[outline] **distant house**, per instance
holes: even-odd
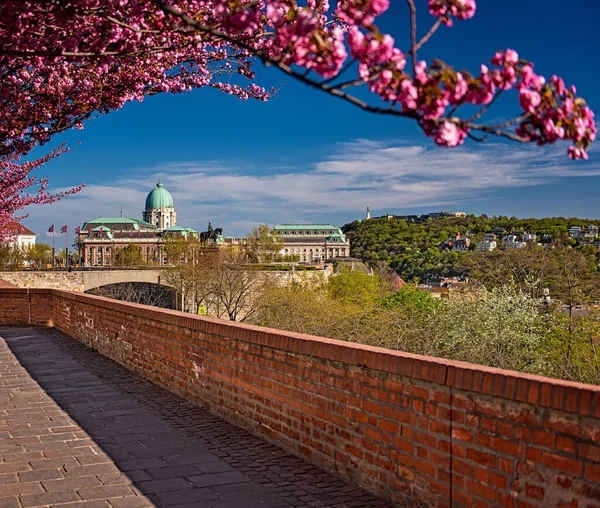
[[[438,247],[443,250],[465,251],[469,248],[471,241],[468,237],[462,237],[460,233],[455,236],[449,238]]]
[[[568,228],[569,236],[572,238],[579,238],[583,236],[582,228],[579,226],[572,226]]]
[[[523,235],[523,241],[528,242],[535,242],[537,238],[538,237],[534,234],[525,232]]]
[[[492,251],[497,248],[497,242],[493,240],[492,241],[488,241],[484,240],[485,241],[478,242],[476,246],[476,250],[480,252]]]
[[[483,236],[483,241],[486,242],[495,242],[496,240],[496,235],[493,233],[485,233]]]
[[[591,225],[587,227],[587,233],[592,234],[593,234],[594,237],[598,236],[599,232],[599,227],[595,225]]]
[[[9,230],[14,237],[12,241],[8,242],[10,246],[14,246],[20,248],[26,248],[31,247],[36,244],[36,239],[37,235],[33,232],[24,226],[20,224],[16,224],[13,226],[9,226]]]
[[[505,233],[506,233],[506,229],[501,227],[495,227],[489,232],[497,235],[501,235]]]
[[[503,240],[505,248],[513,248],[520,249],[525,247],[526,246],[526,242],[519,241],[519,239],[516,235],[513,234],[509,235],[504,235]]]

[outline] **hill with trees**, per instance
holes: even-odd
[[[460,252],[439,248],[442,243],[458,234],[470,238],[472,247],[494,228],[503,228],[507,233],[517,231],[532,233],[537,235],[539,241],[554,242],[555,245],[576,246],[577,242],[569,237],[568,228],[572,226],[588,226],[600,222],[587,219],[555,217],[549,218],[531,218],[519,219],[515,217],[497,216],[488,217],[484,214],[480,216],[470,215],[459,217],[430,220],[423,222],[409,222],[399,219],[378,218],[356,221],[344,225],[342,229],[351,242],[351,255],[369,263],[385,262],[402,277],[407,280],[417,278],[422,279],[431,275],[448,276],[462,275],[469,272],[468,259],[472,256],[472,251]]]

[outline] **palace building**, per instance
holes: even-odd
[[[302,263],[320,263],[337,258],[350,257],[350,243],[346,238],[341,229],[330,224],[281,224],[273,228],[283,241],[283,246],[280,252],[281,256],[292,256]]]
[[[123,216],[115,217],[101,217],[85,222],[78,232],[78,239],[80,259],[83,266],[110,266],[119,263],[119,252],[131,245],[135,245],[140,248],[141,261],[163,265],[169,263],[165,250],[165,237],[170,234],[176,236],[199,235],[192,228],[184,228],[177,226],[173,198],[160,182],[147,196],[142,220]]]

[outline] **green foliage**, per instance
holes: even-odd
[[[142,250],[140,246],[133,243],[122,249],[117,251],[115,257],[115,264],[123,266],[135,266],[143,264],[143,255]]]
[[[590,383],[600,384],[600,311],[590,309],[577,315],[560,308],[549,307],[528,288],[523,289],[514,283],[488,288],[472,285],[442,301],[421,290],[413,283],[405,285],[397,292],[387,294],[384,280],[358,272],[344,272],[320,284],[296,283],[288,286],[265,288],[256,313],[252,319],[255,324],[421,354],[480,364],[500,368]]]
[[[277,256],[283,245],[283,241],[277,231],[271,229],[265,224],[261,224],[257,227],[254,227],[252,231],[247,237],[247,251],[250,262],[257,263],[265,263],[275,261]]]
[[[7,270],[17,270],[21,269],[25,261],[25,250],[15,245],[4,243],[0,243],[0,269]]]
[[[488,232],[497,227],[503,228],[507,231],[525,231],[536,234],[541,241],[542,235],[548,235],[554,240],[564,245],[577,244],[574,240],[568,238],[568,227],[573,226],[585,226],[597,223],[597,221],[574,218],[517,219],[503,216],[490,218],[485,215],[479,216],[470,215],[466,217],[429,220],[422,223],[409,223],[402,220],[385,218],[357,221],[345,225],[342,229],[351,242],[351,255],[370,263],[384,260],[405,280],[417,278],[421,279],[429,275],[452,276],[466,274],[464,259],[470,257],[473,253],[440,250],[438,246],[447,239],[459,233],[470,238],[473,246]],[[586,254],[591,254],[591,250],[586,248]]]
[[[376,276],[369,275],[361,271],[352,271],[344,266],[341,271],[336,275],[331,277],[327,286],[327,294],[334,300],[339,302],[364,306],[370,306],[376,298],[382,295],[383,290],[381,280]]]
[[[443,302],[435,316],[435,324],[438,330],[436,348],[438,356],[506,369],[534,373],[541,373],[541,349],[546,331],[541,304],[539,300],[522,291],[514,285],[505,285],[488,291],[483,288],[473,289],[467,293],[454,295]]]
[[[413,313],[417,312],[422,313],[432,313],[439,307],[440,301],[427,292],[419,290],[413,282],[405,285],[398,291],[380,300],[381,306],[387,309],[408,309]]]
[[[52,248],[47,244],[40,243],[42,244],[36,244],[28,248],[25,255],[26,261],[32,266],[39,268],[45,267],[48,264],[52,263]]]

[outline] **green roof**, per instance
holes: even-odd
[[[92,232],[106,233],[107,237],[110,239],[112,239],[113,238],[112,231],[111,229],[104,226],[99,226],[97,227],[92,229]]]
[[[95,219],[84,222],[84,226],[97,224],[101,225],[108,224],[127,224],[140,225],[149,228],[156,229],[156,226],[145,221],[138,219],[126,217],[100,217]]]
[[[156,186],[148,195],[146,199],[145,208],[147,209],[170,208],[174,207],[173,199],[170,193],[163,187],[162,183],[158,182]]]
[[[162,235],[164,236],[168,234],[169,233],[180,233],[185,236],[189,234],[197,235],[199,233],[198,232],[189,227],[185,228],[180,226],[171,226],[163,231]]]
[[[339,228],[330,224],[282,224],[274,226],[273,230],[283,230],[281,229],[290,230],[332,230],[330,229],[338,230]]]

